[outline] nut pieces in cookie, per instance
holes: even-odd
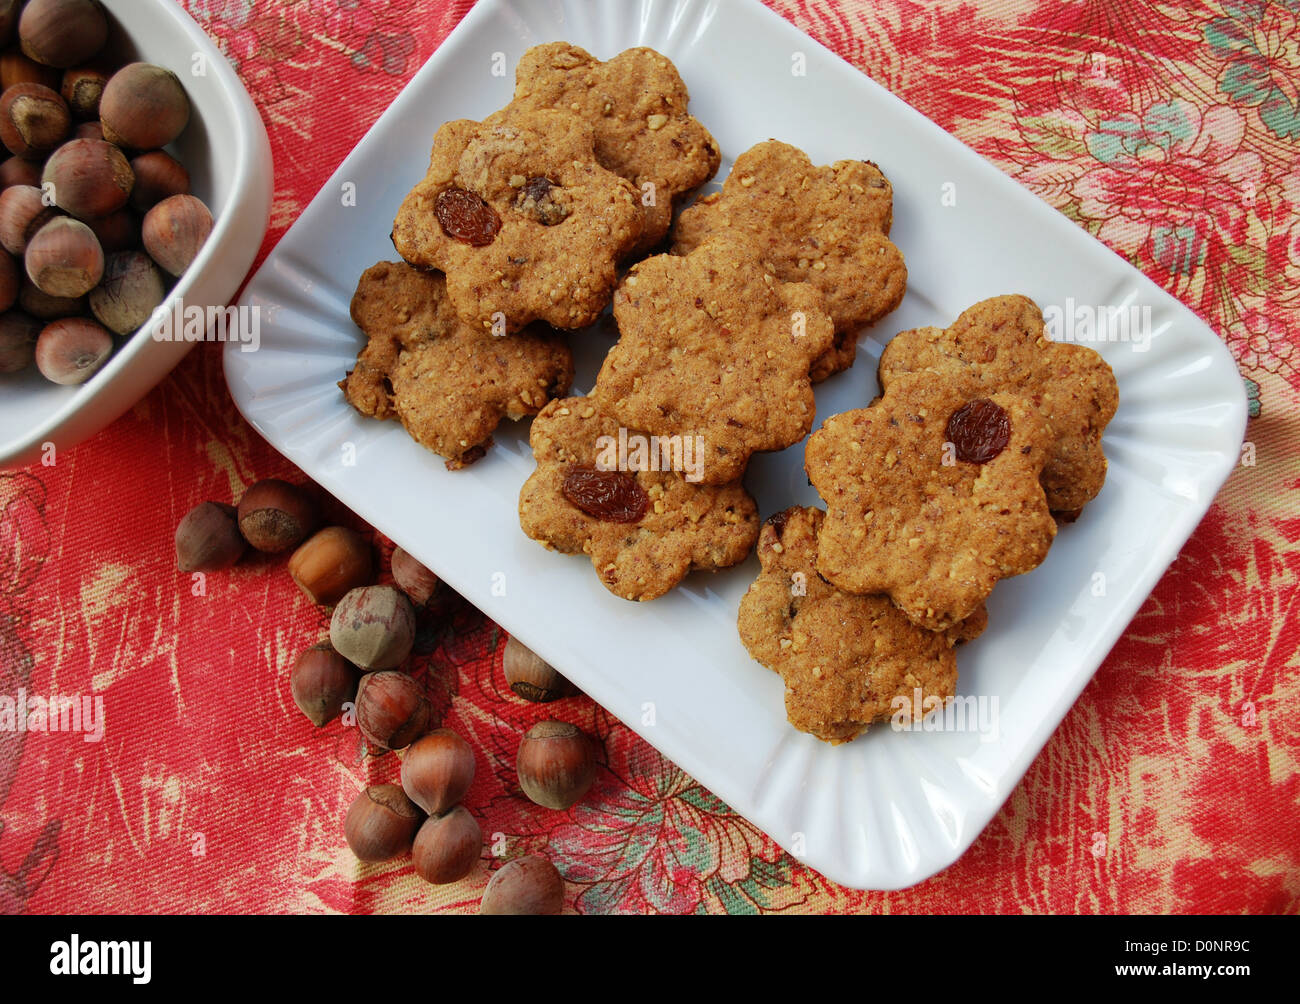
[[[929,371],[899,376],[872,406],[832,416],[809,440],[804,461],[808,476],[826,503],[828,513],[820,534],[818,571],[839,588],[858,594],[886,593],[917,625],[942,631],[974,613],[999,579],[1027,572],[1043,561],[1056,531],[1039,479],[1053,443],[1052,432],[1028,400],[1003,392],[972,400],[962,387]]]
[[[591,125],[570,112],[506,108],[483,121],[457,120],[444,124],[435,135],[428,174],[403,201],[394,223],[393,240],[400,255],[411,264],[446,272],[447,292],[459,317],[470,326],[496,334],[511,333],[538,319],[565,330],[591,325],[608,303],[616,282],[615,263],[632,250],[644,226],[639,194],[631,183],[597,164]]]
[[[674,229],[673,253],[686,254],[721,235],[737,236],[773,268],[777,278],[787,282],[807,281],[822,293],[837,335],[835,346],[814,364],[814,381],[851,367],[856,356],[856,330],[894,310],[903,298],[908,274],[901,252],[888,238],[892,222],[892,186],[873,162],[843,159],[828,166],[814,166],[806,153],[788,144],[770,139],[739,155],[720,192],[706,196],[682,213]]]
[[[922,370],[936,372],[972,396],[1005,391],[1029,399],[1051,427],[1054,439],[1041,480],[1051,509],[1059,513],[1078,510],[1101,490],[1107,467],[1100,439],[1118,406],[1118,387],[1110,367],[1096,351],[1087,346],[1049,341],[1041,309],[1026,296],[1010,295],[986,299],[965,310],[948,329],[930,327],[901,332],[886,347],[879,365],[880,384],[886,390],[898,376]]]
[[[781,450],[802,439],[811,428],[816,413],[808,367],[832,344],[832,326],[818,291],[808,283],[782,283],[740,247],[728,241],[714,241],[688,256],[659,255],[633,266],[616,293],[614,307],[621,338],[606,356],[592,392],[623,425],[657,435],[689,437],[704,442],[702,480],[706,484],[725,484],[741,477],[753,452]]]
[[[668,232],[675,203],[685,194],[712,178],[721,162],[718,146],[704,126],[686,111],[690,94],[672,62],[653,49],[632,48],[603,63],[584,50],[562,41],[529,48],[517,64],[514,109],[557,109],[576,113],[593,126],[596,158],[603,167],[634,183],[645,218],[644,231],[633,253],[644,252],[658,245]]]
[[[818,508],[792,507],[768,519],[762,527],[757,549],[762,571],[741,600],[738,623],[741,640],[756,660],[780,674],[784,680],[787,717],[794,727],[833,744],[853,739],[873,722],[894,716],[898,697],[911,709],[918,689],[922,708],[954,696],[958,670],[953,645],[978,635],[988,620],[982,606],[973,616],[948,632],[933,632],[915,625],[883,595],[854,595],[839,590],[816,573],[818,535],[825,515]]]
[[[567,392],[573,376],[573,358],[561,335],[539,324],[510,336],[498,337],[463,324],[449,305],[442,274],[418,270],[406,264],[384,262],[371,267],[362,276],[351,305],[352,318],[368,338],[355,367],[340,384],[349,403],[364,415],[380,418],[398,417],[415,440],[447,459],[448,469],[460,468],[480,457],[491,442],[491,434],[503,418],[516,419],[537,413],[550,399]]]
[[[519,504],[521,526],[528,536],[566,554],[588,553],[603,585],[617,595],[630,600],[652,600],[676,586],[692,569],[714,570],[737,564],[747,556],[758,534],[758,519],[754,501],[739,483],[714,487],[689,481],[680,473],[689,447],[681,442],[654,440],[654,450],[646,448],[652,440],[620,427],[618,420],[593,398],[574,397],[549,403],[533,421],[530,439],[537,467],[522,488]],[[618,444],[631,440],[634,450],[620,452]]]

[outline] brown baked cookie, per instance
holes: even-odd
[[[651,48],[632,48],[603,63],[579,47],[562,41],[529,48],[517,66],[514,106],[526,109],[551,108],[574,112],[593,125],[598,163],[636,185],[645,218],[643,234],[632,254],[646,252],[664,240],[671,223],[674,205],[682,196],[713,177],[720,163],[719,147],[704,126],[687,112],[689,92],[671,61]]]
[[[630,600],[652,600],[674,587],[692,570],[717,570],[745,560],[758,534],[758,517],[754,501],[739,483],[713,487],[686,480],[692,466],[688,443],[669,444],[665,450],[650,449],[661,445],[619,426],[619,421],[591,398],[573,397],[549,403],[533,422],[530,439],[537,467],[521,489],[519,507],[521,526],[528,536],[566,554],[588,553],[602,583],[614,594]]]
[[[855,595],[839,590],[816,573],[818,538],[825,514],[817,508],[792,507],[769,518],[762,527],[757,549],[762,571],[742,599],[738,619],[739,635],[752,657],[784,678],[787,719],[797,728],[834,744],[851,740],[873,722],[893,717],[896,698],[903,698],[911,709],[917,688],[921,691],[920,706],[933,697],[942,700],[954,696],[957,674],[954,644],[977,636],[988,622],[985,608],[947,632],[931,632],[914,624],[883,595]]]
[[[807,283],[783,283],[730,241],[714,241],[688,256],[659,255],[633,266],[615,294],[614,311],[621,340],[607,353],[593,392],[624,425],[656,434],[701,437],[704,448],[703,482],[721,485],[741,477],[753,452],[780,450],[801,440],[812,427],[815,411],[809,365],[831,345],[832,329],[819,292]]]
[[[631,183],[597,164],[591,126],[576,115],[555,111],[521,112],[508,108],[479,123],[467,120],[448,121],[435,135],[428,174],[405,198],[394,222],[393,240],[398,253],[411,264],[445,271],[451,302],[464,322],[495,333],[516,331],[536,319],[560,328],[569,329],[591,325],[608,303],[617,280],[615,265],[637,243],[643,223],[639,194]]]
[[[986,299],[965,310],[948,329],[929,327],[898,333],[886,347],[879,365],[879,382],[884,389],[899,375],[926,369],[940,374],[973,396],[1005,391],[1031,399],[1056,436],[1041,479],[1051,510],[1063,513],[1079,510],[1100,491],[1108,468],[1100,438],[1118,406],[1118,387],[1110,367],[1098,353],[1087,346],[1049,341],[1041,309],[1026,296],[1010,295]]]
[[[896,377],[883,397],[869,407],[834,415],[810,438],[805,455],[808,476],[826,503],[828,514],[820,535],[818,570],[840,589],[859,594],[886,593],[917,625],[943,631],[973,613],[999,580],[1031,570],[1043,561],[1056,531],[1039,479],[1053,443],[1052,433],[1030,401],[1005,392],[972,398],[964,389],[935,374],[924,372]]]
[[[815,381],[851,367],[857,351],[857,330],[897,308],[905,292],[907,272],[901,253],[888,237],[892,222],[892,186],[873,162],[846,159],[827,166],[816,167],[802,150],[771,139],[749,149],[737,159],[720,192],[702,198],[681,214],[674,229],[673,253],[687,254],[721,233],[739,234],[774,270],[781,281],[808,281],[823,293],[837,336],[835,346],[814,364]]]
[[[573,377],[573,358],[562,336],[539,324],[508,337],[494,336],[462,323],[450,306],[441,273],[420,271],[404,263],[383,262],[369,268],[361,278],[351,304],[352,318],[368,338],[355,367],[339,385],[349,403],[363,414],[381,419],[397,417],[416,441],[447,459],[448,469],[457,469],[483,455],[500,420],[536,414],[550,399],[567,392]]]

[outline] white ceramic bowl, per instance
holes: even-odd
[[[261,118],[234,71],[204,32],[174,0],[104,0],[112,28],[107,51],[117,64],[139,59],[165,66],[180,76],[194,109],[187,129],[169,149],[190,170],[193,190],[214,211],[215,229],[195,262],[171,290],[168,311],[182,298],[186,306],[226,305],[240,287],[258,251],[268,223],[272,192],[272,167],[269,143]],[[101,430],[151,390],[197,342],[155,340],[146,329],[123,339],[110,361],[84,385],[66,388],[46,381],[33,366],[18,374],[0,375],[0,467],[20,467],[39,459],[49,443],[57,450],[70,447]]]

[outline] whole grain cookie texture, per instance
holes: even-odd
[[[435,135],[428,172],[402,202],[394,223],[393,242],[402,258],[414,265],[446,272],[448,295],[461,320],[480,329],[508,334],[538,319],[565,330],[591,325],[608,303],[617,280],[616,264],[636,243],[644,223],[638,193],[631,183],[597,164],[591,126],[575,114],[557,111],[522,111],[509,107],[483,121],[457,120],[444,124]]]
[[[714,487],[689,480],[694,463],[688,443],[659,440],[629,430],[592,398],[575,397],[551,402],[533,421],[530,440],[537,466],[520,491],[519,510],[521,527],[528,536],[566,554],[588,554],[604,587],[628,600],[653,600],[674,587],[692,570],[715,570],[735,565],[747,557],[757,537],[759,521],[754,501],[739,483]]]
[[[811,428],[816,413],[808,368],[832,343],[832,327],[819,291],[808,283],[782,283],[739,245],[716,240],[688,256],[658,255],[634,265],[615,294],[614,312],[621,338],[607,354],[592,391],[624,425],[662,436],[684,436],[699,442],[705,461],[701,478],[707,484],[723,484],[741,477],[753,452],[780,450],[801,440]]]
[[[1004,392],[972,398],[966,390],[931,372],[897,376],[883,396],[869,407],[834,415],[809,440],[804,458],[807,474],[826,504],[827,516],[819,537],[818,571],[839,588],[858,594],[886,593],[915,623],[932,630],[945,630],[974,613],[998,580],[1030,571],[1044,560],[1056,530],[1039,480],[1054,441],[1050,429],[1029,400]]]
[[[885,389],[900,375],[925,370],[937,372],[972,396],[1005,391],[1029,398],[1052,429],[1054,440],[1042,478],[1049,506],[1055,512],[1074,516],[1103,487],[1107,466],[1100,438],[1118,406],[1118,387],[1110,366],[1089,346],[1050,341],[1040,308],[1026,296],[1009,295],[986,299],[965,310],[948,329],[930,327],[901,332],[886,346],[879,365],[879,381]]]
[[[633,183],[637,188],[645,219],[643,234],[633,253],[645,252],[662,242],[668,232],[674,207],[681,197],[714,176],[721,160],[718,146],[706,128],[687,111],[689,92],[673,63],[663,55],[646,47],[628,49],[604,63],[578,47],[562,41],[534,47],[525,52],[517,67],[514,106],[525,109],[557,109],[576,112],[593,125],[596,156],[601,165]]]
[[[446,459],[449,470],[459,468],[483,455],[497,426],[505,418],[516,419],[537,413],[550,400],[567,392],[573,377],[573,357],[562,336],[539,323],[509,337],[498,337],[462,323],[450,305],[441,273],[417,270],[405,263],[383,262],[371,267],[361,277],[351,304],[352,318],[368,338],[353,369],[339,385],[349,403],[365,416],[399,419],[415,440]]]
[[[786,715],[793,727],[835,744],[853,739],[872,723],[900,715],[900,720],[911,721],[913,707],[927,710],[954,696],[957,677],[956,643],[978,636],[988,619],[982,606],[969,618],[945,632],[933,632],[915,625],[883,595],[854,595],[827,583],[817,572],[818,538],[825,514],[816,508],[792,507],[769,518],[762,527],[757,548],[761,571],[742,599],[738,617],[739,636],[753,658],[784,678]]]
[[[822,292],[836,332],[835,345],[814,364],[814,379],[821,380],[852,365],[857,351],[857,330],[896,309],[906,291],[907,271],[902,254],[888,237],[892,223],[892,186],[874,162],[844,159],[827,166],[814,166],[806,153],[788,144],[770,139],[739,155],[720,192],[705,196],[681,214],[674,229],[673,253],[687,254],[720,234],[740,234],[784,282],[806,281]]]

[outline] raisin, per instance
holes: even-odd
[[[544,226],[552,226],[562,222],[569,214],[569,207],[557,198],[555,192],[563,192],[554,182],[543,176],[535,176],[528,179],[521,188],[516,198],[515,208],[533,218]]]
[[[965,462],[984,464],[996,458],[1008,445],[1010,438],[1010,420],[1005,410],[995,403],[986,399],[974,399],[953,412],[948,421],[946,428],[947,439],[954,444],[957,458]]]
[[[784,530],[790,516],[790,510],[784,510],[773,514],[765,522],[773,527],[778,540],[782,538]]]
[[[444,190],[437,198],[435,208],[436,215],[443,230],[449,237],[471,246],[482,247],[491,244],[501,227],[501,219],[494,209],[475,193],[454,187]]]
[[[576,465],[568,469],[562,482],[562,493],[569,502],[585,513],[602,521],[618,523],[635,523],[640,521],[648,508],[649,497],[633,475],[625,472],[600,470],[590,466]]]

